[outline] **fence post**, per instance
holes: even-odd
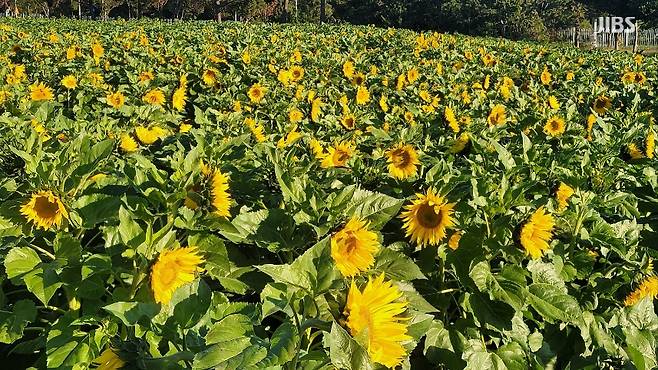
[[[597,20],[595,20],[594,23],[592,30],[592,34],[593,40],[592,45],[593,43],[593,48],[597,48],[598,46],[596,30],[597,30]]]

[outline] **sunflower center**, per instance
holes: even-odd
[[[435,228],[440,224],[443,217],[441,209],[437,214],[434,206],[430,206],[429,204],[425,203],[420,206],[417,213],[418,223],[425,228]]]
[[[604,100],[599,99],[599,100],[596,101],[596,107],[600,109],[604,108],[606,104]]]
[[[340,150],[336,150],[334,154],[334,162],[340,164],[342,164],[346,162],[349,158],[349,156],[347,152]]]
[[[553,122],[552,120],[551,127],[553,131],[557,131],[559,130],[559,126],[560,126],[558,121],[554,120]]]
[[[47,198],[49,197],[41,196],[36,199],[34,208],[37,214],[42,218],[47,219],[54,218],[57,214],[59,210],[59,206],[56,202],[52,202]]]
[[[353,232],[351,231],[347,231],[343,241],[345,248],[345,253],[349,255],[353,253],[357,246],[357,239]]]
[[[393,162],[396,167],[405,167],[412,161],[408,152],[402,149],[398,149],[394,151],[392,156]]]

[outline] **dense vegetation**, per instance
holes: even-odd
[[[86,17],[104,18],[108,17],[138,18],[142,17],[200,19],[231,19],[285,22],[316,22],[322,20],[332,22],[347,22],[355,24],[370,24],[388,27],[403,27],[418,30],[434,30],[474,35],[495,35],[509,38],[546,39],[551,36],[551,31],[587,24],[596,17],[609,15],[627,17],[635,17],[647,27],[658,27],[658,0],[449,0],[218,0],[0,0],[0,10],[8,9],[23,14],[40,14],[49,16]]]
[[[573,48],[373,27],[184,22],[11,20],[0,26],[0,337],[2,358],[40,368],[83,369],[95,362],[103,369],[211,369],[374,369],[383,367],[473,369],[575,368],[579,369],[655,368],[658,324],[653,298],[658,295],[653,259],[657,257],[658,202],[655,145],[657,58],[614,52],[582,52]]]

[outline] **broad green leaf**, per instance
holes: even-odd
[[[23,331],[28,324],[36,319],[37,313],[36,306],[32,301],[26,300],[18,300],[13,307],[12,312],[0,311],[0,343],[4,343],[9,344],[23,337]]]
[[[32,248],[24,247],[17,247],[11,249],[7,254],[4,260],[4,264],[6,272],[8,278],[12,279],[23,275],[35,269],[41,262],[41,260],[37,253]]]
[[[370,360],[367,351],[348,334],[338,323],[334,322],[332,326],[331,331],[327,339],[327,344],[330,349],[330,356],[332,364],[337,368],[343,370],[371,370],[375,368],[373,363]]]
[[[378,273],[384,273],[390,279],[400,281],[406,281],[418,279],[426,279],[417,265],[407,256],[402,253],[386,248],[381,248],[376,257],[375,263],[371,270]]]
[[[560,288],[552,284],[542,283],[535,283],[529,286],[529,302],[548,322],[558,321],[574,323],[579,322],[582,318],[582,312],[576,299],[563,292]]]
[[[370,221],[370,228],[377,230],[381,228],[390,220],[397,215],[404,201],[383,194],[360,189],[356,189],[349,204],[343,213],[347,215]]]
[[[157,315],[160,310],[160,306],[158,304],[137,302],[117,302],[104,306],[103,309],[120,319],[126,326],[132,326],[141,323],[147,324],[151,319]]]

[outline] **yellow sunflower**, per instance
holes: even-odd
[[[554,117],[549,118],[544,126],[544,132],[548,135],[554,137],[561,135],[565,132],[565,123],[563,119],[557,116],[552,116]]]
[[[421,76],[416,68],[411,68],[407,73],[406,78],[409,83],[412,84]]]
[[[254,137],[258,143],[263,142],[267,140],[267,138],[265,134],[263,126],[257,123],[256,122],[253,118],[246,118],[244,122],[246,126],[247,126],[254,136]]]
[[[282,148],[284,148],[292,144],[302,137],[302,134],[298,131],[297,130],[297,126],[293,126],[293,127],[286,135],[281,137],[277,143],[277,147]]]
[[[322,111],[323,102],[322,102],[321,98],[316,98],[312,100],[311,109],[311,118],[313,122],[319,122]]]
[[[625,298],[624,303],[625,306],[632,306],[634,305],[646,297],[650,297],[653,299],[658,298],[658,277],[654,276],[650,276],[642,281],[638,287]]]
[[[165,250],[161,252],[151,271],[151,287],[156,302],[166,304],[171,300],[173,294],[177,289],[186,284],[194,281],[196,273],[203,270],[198,266],[204,262],[203,257],[199,255],[196,247],[187,247],[170,250]]]
[[[460,240],[463,235],[463,231],[458,231],[454,233],[453,233],[449,239],[448,243],[448,247],[452,250],[456,250],[458,249]]]
[[[230,217],[230,210],[231,200],[229,192],[228,177],[216,168],[212,173],[211,182],[211,196],[212,200],[211,203],[215,210],[213,213],[221,217]]]
[[[311,139],[309,143],[309,147],[310,147],[313,154],[316,159],[321,160],[324,158],[325,154],[324,149],[321,143],[316,139]]]
[[[38,228],[49,229],[55,226],[59,227],[62,223],[63,219],[68,219],[68,213],[60,198],[55,195],[52,191],[40,191],[32,195],[29,201],[22,206],[20,211],[27,219],[35,224]]]
[[[167,131],[159,126],[153,126],[149,128],[143,126],[139,126],[135,128],[135,134],[140,142],[145,145],[150,145],[154,143],[159,139],[162,139],[167,136]]]
[[[348,161],[352,156],[354,151],[352,147],[349,143],[344,141],[336,144],[333,146],[328,148],[327,152],[322,160],[321,165],[323,168],[340,167],[345,167]]]
[[[356,101],[358,105],[363,105],[369,102],[370,100],[370,94],[368,90],[365,86],[359,86],[357,89],[356,97]]]
[[[123,94],[121,92],[117,91],[117,92],[109,94],[106,96],[106,100],[108,104],[109,105],[116,109],[122,107],[125,102],[125,98]]]
[[[421,162],[419,162],[417,153],[412,145],[399,143],[385,153],[388,158],[388,163],[389,174],[396,179],[404,179],[415,175],[417,171],[417,165]]]
[[[99,366],[95,370],[119,370],[125,366],[125,362],[123,361],[115,350],[111,348],[108,348],[103,351],[99,357],[93,360],[93,362]]]
[[[374,263],[374,254],[379,250],[380,246],[376,232],[368,230],[368,223],[353,217],[343,228],[331,237],[331,255],[337,267],[343,276],[350,277],[357,275],[371,267]]]
[[[639,72],[635,74],[634,78],[634,82],[638,84],[643,84],[647,80],[646,76],[643,72]]]
[[[546,85],[550,84],[552,77],[551,73],[547,70],[549,69],[544,69],[540,77],[542,84]]]
[[[345,114],[341,119],[341,123],[345,128],[349,130],[353,130],[355,127],[356,123],[356,119],[354,115],[352,114]]]
[[[212,87],[216,86],[218,77],[218,73],[216,70],[212,69],[207,69],[203,72],[202,77],[202,81],[208,86]]]
[[[466,147],[469,143],[470,142],[470,138],[468,134],[467,133],[463,133],[456,139],[452,145],[448,150],[448,152],[454,154],[461,153]]]
[[[138,144],[129,134],[125,133],[121,135],[120,142],[119,146],[122,151],[126,153],[130,153],[136,151],[138,148]]]
[[[549,242],[552,236],[552,232],[555,225],[554,219],[550,214],[546,214],[545,208],[541,207],[537,210],[536,210],[526,223],[522,226],[520,234],[520,241],[522,246],[529,255],[534,259],[540,258],[546,250],[550,249]]]
[[[631,159],[640,159],[644,158],[644,153],[639,149],[635,143],[630,143],[627,147],[628,154],[630,155]]]
[[[387,101],[387,97],[384,95],[380,96],[379,105],[383,112],[387,112],[389,109],[389,107]]]
[[[454,225],[453,213],[455,204],[449,203],[442,197],[435,193],[434,189],[430,188],[426,194],[416,194],[416,199],[409,205],[405,206],[406,211],[402,212],[401,217],[403,219],[407,237],[411,237],[411,240],[420,246],[439,244],[446,235],[446,230]]]
[[[300,122],[303,118],[304,116],[302,112],[298,109],[297,108],[293,108],[293,109],[289,111],[289,119],[291,123],[296,123]]]
[[[139,81],[142,82],[148,82],[154,79],[154,76],[152,72],[150,71],[142,71],[138,77]]]
[[[594,111],[600,115],[603,115],[607,110],[611,108],[612,103],[610,99],[607,97],[603,95],[601,95],[595,100],[593,108],[594,108]]]
[[[346,61],[343,65],[342,70],[343,68],[343,73],[345,77],[350,78],[353,76],[354,72],[354,64],[350,61]]]
[[[263,98],[265,94],[266,90],[260,83],[256,83],[250,87],[247,94],[250,99],[253,103],[259,103]]]
[[[561,211],[567,207],[569,198],[574,194],[574,189],[568,185],[563,183],[560,183],[555,193],[555,196],[558,203],[558,210]]]
[[[459,124],[454,112],[455,111],[449,106],[445,108],[444,113],[444,117],[448,124],[455,133],[459,132],[460,130]]]
[[[647,136],[645,140],[645,145],[646,157],[650,159],[653,159],[655,151],[655,135],[653,131],[650,131],[647,135]]]
[[[499,125],[505,123],[506,119],[506,115],[505,106],[500,104],[496,104],[492,109],[490,113],[487,118],[487,121],[490,126],[494,126]]]
[[[291,80],[294,81],[298,81],[302,79],[304,75],[304,71],[303,67],[299,66],[293,66],[292,68],[291,66],[290,72]]]
[[[555,96],[551,95],[548,99],[548,104],[550,108],[556,110],[560,108],[560,104]]]
[[[152,89],[143,96],[142,100],[147,103],[153,105],[161,106],[165,101],[165,96],[163,92],[161,90],[157,89]]]
[[[185,87],[178,87],[180,88],[176,89],[172,97],[172,105],[175,110],[182,111],[184,110],[186,101],[187,99],[186,91]]]
[[[401,343],[412,339],[407,333],[406,318],[401,316],[405,311],[408,303],[402,299],[402,293],[389,281],[384,281],[384,273],[374,279],[370,278],[362,292],[352,280],[345,309],[346,323],[351,335],[356,338],[365,333],[366,347],[372,361],[390,368],[398,366],[406,355],[406,351]]]
[[[77,83],[77,79],[72,75],[68,75],[63,78],[62,77],[61,84],[67,89],[74,89],[78,86]]]
[[[53,99],[54,97],[52,89],[42,83],[34,83],[30,88],[30,96],[33,101],[48,101]]]
[[[627,83],[634,83],[635,81],[636,76],[634,72],[630,71],[626,71],[622,76],[622,82]]]

